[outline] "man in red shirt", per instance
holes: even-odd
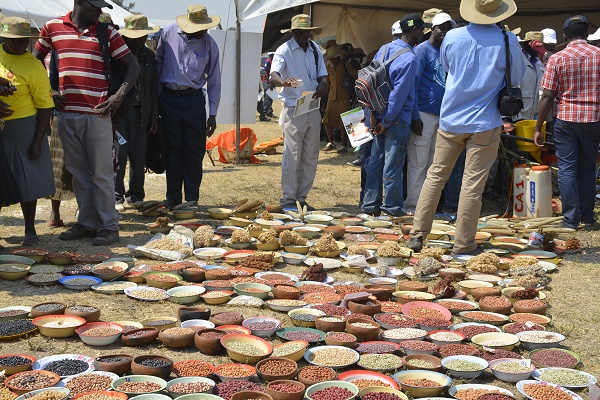
[[[42,61],[53,48],[58,52],[59,92],[54,95],[55,107],[61,113],[58,117],[58,129],[64,150],[65,166],[73,176],[73,187],[79,209],[78,221],[71,229],[60,234],[60,239],[71,240],[93,237],[92,245],[111,245],[119,239],[117,216],[114,203],[114,173],[112,161],[113,132],[111,118],[135,83],[139,70],[139,65],[118,32],[110,24],[107,29],[109,51],[112,58],[121,62],[126,66],[124,82],[115,94],[109,97],[109,83],[105,75],[105,67],[97,32],[102,7],[113,8],[104,0],[75,0],[73,11],[62,17],[50,20],[43,27],[33,55]]]
[[[577,15],[567,19],[563,25],[564,35],[567,45],[565,49],[551,56],[546,66],[541,85],[543,92],[540,102],[534,140],[539,147],[543,146],[542,126],[554,103],[556,115],[554,122],[553,137],[559,169],[558,180],[562,200],[563,226],[576,229],[580,223],[586,228],[597,228],[598,225],[594,217],[595,192],[596,186],[596,162],[600,141],[600,49],[587,43],[589,21],[583,16]]]

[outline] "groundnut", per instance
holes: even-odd
[[[523,387],[524,392],[529,396],[535,400],[546,400],[550,399],[555,400],[571,400],[571,396],[564,392],[551,386],[544,385],[538,384],[525,384]]]

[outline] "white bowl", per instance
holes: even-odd
[[[166,292],[170,300],[176,303],[181,304],[190,304],[199,301],[200,297],[206,290],[204,287],[198,286],[182,286],[180,287],[175,287],[170,289]],[[177,293],[181,294],[184,293],[188,293],[188,295],[181,297],[173,296]]]
[[[207,247],[205,248],[200,248],[193,251],[193,253],[197,258],[201,260],[205,260],[212,259],[212,260],[221,259],[223,254],[224,254],[228,251],[226,249],[214,247]]]
[[[53,386],[54,387],[50,387],[34,390],[24,394],[17,397],[16,398],[15,400],[26,400],[35,396],[38,394],[48,391],[55,391],[60,392],[64,394],[63,399],[65,399],[69,396],[70,392],[69,389],[63,387],[59,387]]]
[[[200,327],[208,329],[212,329],[215,328],[215,324],[211,322],[206,320],[196,319],[190,319],[192,320],[187,320],[183,322],[181,322],[180,327],[185,328]]]
[[[328,225],[333,219],[333,217],[327,215],[321,214],[312,214],[304,216],[304,220],[308,223],[317,224],[323,224]]]
[[[553,348],[558,346],[560,342],[564,341],[566,339],[564,335],[555,332],[541,331],[526,331],[520,332],[515,334],[519,339],[524,347],[528,350],[532,350],[542,348]],[[527,339],[523,340],[522,337],[532,333],[550,335],[554,336],[557,340],[550,342],[546,343],[542,343],[527,341]]]
[[[398,281],[397,280],[397,279],[392,278],[379,277],[375,278],[371,278],[367,281],[371,284],[374,284],[387,285],[392,287],[395,288]]]
[[[507,382],[515,383],[522,380],[528,379],[531,375],[535,369],[534,363],[530,363],[530,368],[529,372],[515,373],[503,372],[499,371],[494,368],[497,364],[505,362],[509,362],[518,364],[523,360],[504,358],[496,359],[489,362],[489,367],[496,378],[502,381]]]
[[[242,326],[246,328],[251,330],[251,334],[262,338],[266,338],[274,335],[276,331],[282,327],[281,321],[275,318],[269,317],[262,317],[254,317],[245,319],[242,323]],[[276,322],[279,324],[273,329],[259,330],[251,329],[247,324],[255,322],[261,322],[263,321],[271,321]]]
[[[322,233],[322,229],[314,227],[300,226],[301,227],[296,227],[291,229],[296,232],[301,236],[305,238],[310,239],[314,238],[320,234]]]
[[[512,392],[506,389],[502,388],[498,386],[485,384],[458,384],[448,389],[449,394],[454,397],[456,393],[461,390],[476,389],[485,389],[491,391],[497,391],[510,396],[515,396]]]
[[[469,356],[459,355],[442,358],[441,362],[442,366],[447,370],[449,375],[455,377],[463,379],[473,379],[477,377],[483,373],[488,366],[488,362],[480,357]],[[446,366],[449,362],[455,360],[461,360],[467,362],[474,363],[480,365],[481,369],[474,371],[460,371],[451,369]]]
[[[173,385],[181,383],[203,382],[211,385],[213,387],[203,392],[197,392],[200,393],[212,393],[212,390],[216,384],[213,380],[208,378],[202,377],[181,377],[183,378],[178,378],[171,380],[167,383],[166,389],[171,397],[174,399],[189,393],[180,393],[172,392],[170,389]]]
[[[575,393],[561,386],[548,383],[542,383],[538,381],[534,380],[524,380],[517,382],[516,387],[519,392],[524,396],[529,399],[535,399],[527,394],[524,390],[524,386],[527,384],[546,385],[562,391],[569,395],[573,400],[582,400],[582,397]]]
[[[391,267],[395,266],[395,265],[403,259],[402,257],[385,257],[377,256],[377,259],[382,261],[383,262],[387,265]]]
[[[282,255],[284,262],[288,264],[297,265],[302,264],[307,257],[307,256],[303,254],[282,252]]]
[[[533,371],[533,378],[539,381],[546,382],[553,384],[557,384],[555,383],[542,380],[541,377],[546,371],[556,371],[575,372],[587,378],[588,382],[583,385],[578,385],[566,384],[561,386],[571,389],[582,389],[586,388],[590,385],[596,385],[597,381],[596,377],[586,372],[567,368],[559,368],[553,367],[555,368],[541,368]]]
[[[123,328],[122,326],[111,322],[93,322],[84,325],[76,329],[76,332],[79,336],[82,342],[88,345],[95,346],[106,346],[116,342],[121,335]],[[87,336],[83,334],[87,330],[95,328],[100,328],[102,327],[115,329],[119,331],[119,333],[113,335],[107,336]]]

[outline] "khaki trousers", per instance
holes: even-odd
[[[482,195],[490,169],[496,158],[501,131],[501,126],[491,130],[469,134],[459,134],[446,132],[440,129],[436,144],[433,162],[429,169],[418,200],[414,220],[414,226],[410,236],[425,238],[431,230],[435,212],[443,189],[461,152],[466,148],[466,161],[458,207],[455,241],[453,251],[457,253],[467,253],[476,249],[475,236],[482,203]]]

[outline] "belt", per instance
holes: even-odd
[[[164,90],[175,95],[176,96],[181,96],[179,97],[187,96],[191,94],[195,93],[201,90],[201,89],[190,88],[179,90],[175,90],[168,88],[165,87]]]

